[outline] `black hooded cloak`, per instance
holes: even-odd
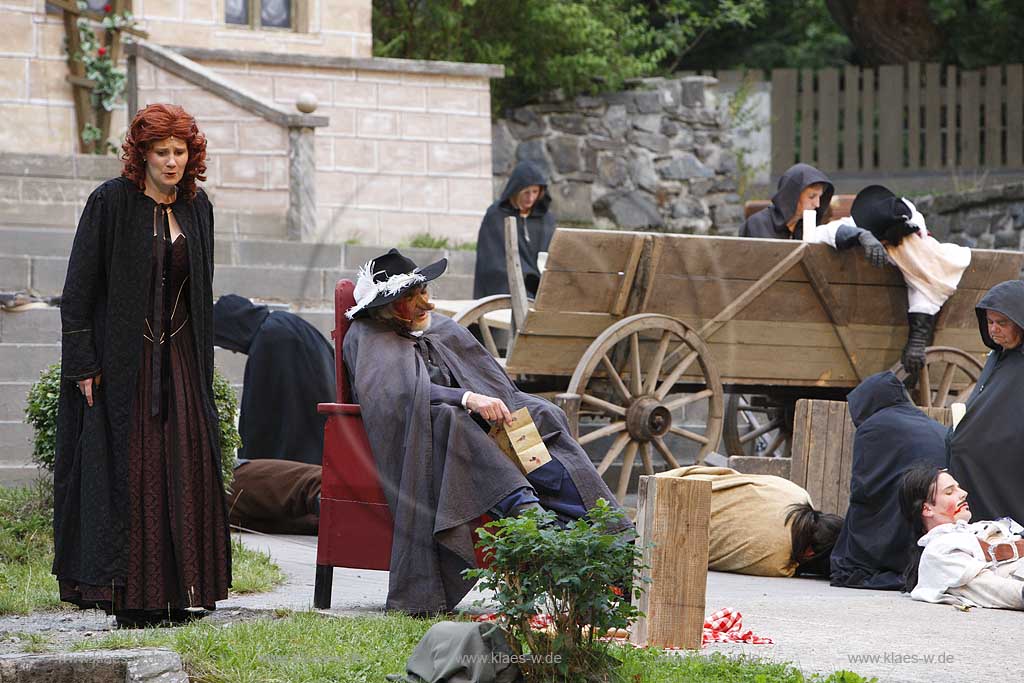
[[[531,162],[523,161],[515,167],[499,199],[489,207],[483,219],[478,233],[474,285],[474,298],[509,293],[505,254],[504,221],[509,216],[516,217],[518,232],[518,242],[523,274],[528,295],[534,298],[540,279],[540,272],[537,261],[538,253],[547,251],[555,229],[555,216],[550,210],[551,198],[547,191],[547,180],[541,170]],[[540,185],[544,193],[533,206],[529,215],[524,219],[510,201],[521,190],[532,185]]]
[[[353,322],[344,339],[344,357],[394,523],[387,608],[414,613],[432,613],[453,609],[474,584],[462,577],[461,570],[475,566],[472,533],[478,518],[514,491],[530,484],[467,411],[459,406],[431,402],[428,370],[412,339],[398,334],[386,323],[360,318]],[[529,411],[552,457],[565,467],[588,510],[600,498],[616,501],[580,445],[572,438],[564,412],[548,401],[519,391],[494,359],[465,328],[436,313],[424,337],[463,389],[499,398],[513,411],[525,406]],[[620,528],[630,528],[628,520]]]
[[[834,185],[828,176],[814,167],[803,163],[798,163],[787,170],[779,179],[777,190],[769,206],[754,214],[746,220],[739,233],[740,237],[787,239],[802,240],[802,215],[798,219],[792,234],[785,224],[794,214],[802,191],[812,184],[821,183],[825,185],[817,212],[817,224],[822,223],[834,193]]]
[[[60,579],[96,586],[125,586],[129,521],[126,514],[128,453],[137,376],[143,356],[143,334],[153,259],[153,229],[155,202],[124,177],[106,181],[89,196],[76,232],[61,300],[62,336],[62,379],[59,400],[54,471],[54,572]],[[174,215],[186,239],[189,258],[189,297],[191,324],[199,369],[211,453],[216,460],[214,472],[221,473],[217,412],[213,400],[213,305],[214,223],[212,206],[202,188],[191,201],[180,192],[173,206]],[[89,409],[75,382],[102,372],[102,383],[94,395],[94,406]]]
[[[272,311],[238,295],[231,294],[220,297],[214,307],[215,344],[228,350],[247,354],[238,430],[242,441],[237,457],[249,459],[279,459],[321,465],[325,417],[317,412],[317,404],[332,402],[336,399],[334,353],[332,346],[315,327],[297,315],[284,311]]]
[[[998,284],[987,292],[976,307],[980,333],[985,344],[992,349],[974,390],[967,400],[965,415],[949,439],[950,473],[969,494],[973,518],[977,520],[988,520],[1008,516],[1016,520],[1024,520],[1024,344],[1012,349],[1005,350],[993,341],[987,330],[986,311],[993,310],[1003,314],[1024,329],[1024,281],[1012,280]]]
[[[850,502],[841,532],[832,552],[830,582],[834,586],[899,591],[904,585],[902,574],[908,563],[910,550],[916,539],[911,526],[901,514],[897,490],[904,472],[916,465],[946,467],[945,427],[928,417],[912,403],[903,385],[891,371],[868,377],[848,395],[848,407],[856,430],[854,439]]]

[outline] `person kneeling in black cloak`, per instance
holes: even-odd
[[[336,397],[334,349],[315,327],[297,315],[284,311],[272,311],[237,294],[228,294],[219,298],[214,307],[214,344],[230,351],[247,354],[239,419],[239,434],[243,443],[237,455],[242,459],[277,459],[320,465],[322,461],[325,416],[317,412],[317,403],[334,402]]]
[[[946,467],[945,428],[913,405],[904,386],[893,372],[886,371],[867,378],[848,395],[848,408],[856,429],[854,438],[850,501],[843,526],[832,552],[830,581],[833,586],[899,591],[904,585],[903,575],[915,537],[912,525],[900,514],[899,487],[904,473],[916,466]]]
[[[555,512],[562,521],[580,518],[602,498],[614,504],[616,500],[571,432],[564,412],[548,401],[519,391],[504,370],[470,332],[447,317],[433,315],[427,285],[446,270],[446,258],[422,268],[394,249],[362,266],[354,292],[356,303],[346,314],[353,322],[344,339],[343,355],[394,524],[387,608],[419,615],[453,610],[474,584],[462,576],[462,570],[475,566],[473,533],[482,515],[507,516],[538,505]],[[488,422],[509,421],[512,411],[527,407],[552,460],[524,476],[487,433]],[[610,530],[628,532],[632,524],[623,516],[620,527]]]

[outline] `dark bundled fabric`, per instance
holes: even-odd
[[[903,587],[902,575],[916,539],[911,526],[900,513],[898,490],[903,473],[914,466],[925,465],[946,467],[945,428],[914,406],[903,385],[893,373],[888,371],[868,377],[848,395],[848,406],[856,431],[854,439],[853,465],[850,489],[850,503],[841,532],[832,552],[830,581],[833,586],[897,591]]]
[[[180,195],[172,208],[184,237],[179,249],[180,270],[189,275],[178,302],[188,313],[188,323],[172,339],[166,409],[156,416],[149,416],[145,392],[152,388],[150,349],[144,349],[150,303],[154,250],[153,221],[155,202],[124,177],[105,182],[89,198],[76,232],[62,297],[62,380],[59,400],[54,485],[55,574],[63,586],[106,587],[121,595],[140,562],[172,560],[138,556],[134,547],[140,523],[144,540],[152,529],[179,550],[199,538],[204,545],[190,549],[202,557],[172,557],[179,582],[190,582],[188,563],[195,559],[212,588],[201,596],[202,600],[225,598],[230,571],[227,519],[221,479],[217,412],[212,399],[213,361],[212,289],[213,267],[213,209],[202,189],[191,202]],[[88,407],[75,382],[102,372],[102,384],[94,393],[94,407]],[[149,480],[144,467],[153,467],[156,450],[165,458],[164,482]],[[144,478],[148,489],[136,490]]]
[[[822,223],[834,193],[834,185],[827,175],[812,166],[802,163],[798,163],[787,170],[780,178],[774,195],[769,206],[754,214],[746,220],[739,233],[740,237],[787,239],[802,240],[802,216],[798,217],[794,230],[790,232],[786,224],[796,210],[801,192],[810,185],[820,183],[825,185],[817,212],[817,223]]]
[[[232,294],[220,297],[214,307],[215,344],[229,350],[247,354],[239,420],[239,432],[242,442],[237,456],[248,459],[282,459],[318,465],[322,462],[324,424],[326,417],[317,413],[317,404],[334,402],[336,395],[333,347],[315,327],[297,315],[284,311],[269,311],[266,306],[254,304],[246,298]]]
[[[551,198],[547,191],[547,180],[542,171],[533,163],[524,161],[515,167],[499,199],[489,207],[483,219],[478,233],[474,285],[474,298],[509,293],[505,251],[505,219],[510,216],[516,217],[518,232],[518,243],[523,274],[528,295],[534,298],[540,279],[540,272],[537,261],[538,253],[547,251],[555,230],[555,216],[550,210]],[[529,215],[524,219],[510,201],[523,189],[532,185],[539,185],[544,190],[543,194],[533,206]]]
[[[228,505],[231,524],[263,533],[286,534],[316,534],[318,530],[322,470],[320,466],[281,460],[250,460],[236,464]]]
[[[980,332],[985,344],[992,349],[976,386],[966,404],[966,414],[949,438],[950,473],[969,494],[974,519],[996,519],[1006,516],[1024,521],[1024,495],[1020,489],[1024,479],[1024,344],[1006,351],[991,339],[987,331],[986,310],[992,310],[1003,314],[1024,329],[1024,281],[1012,280],[996,285],[982,298],[976,308]]]
[[[382,487],[395,520],[387,608],[416,613],[452,610],[473,586],[459,572],[475,565],[472,531],[479,517],[511,493],[530,484],[468,412],[457,406],[430,402],[430,378],[413,340],[398,334],[387,324],[370,320],[356,320],[345,336],[344,356],[380,475]],[[500,366],[465,328],[436,313],[424,336],[463,389],[500,398],[513,411],[527,406],[551,455],[564,466],[588,509],[600,498],[615,500],[581,447],[571,436],[564,412],[546,400],[518,391]]]

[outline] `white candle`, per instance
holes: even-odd
[[[816,224],[816,211],[812,209],[803,210],[802,234],[803,234],[803,242],[815,242]]]
[[[966,407],[964,403],[957,402],[952,404],[950,407],[951,409],[953,429],[955,430],[957,426],[964,416],[966,411]]]

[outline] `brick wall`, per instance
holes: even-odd
[[[62,44],[65,35],[61,14],[45,13],[44,0],[1,0],[0,5],[0,24],[3,28],[0,53],[0,151],[49,154],[70,154],[76,151],[76,125],[70,87],[65,80],[67,72],[66,57]],[[141,28],[149,32],[151,41],[162,44],[215,46],[221,48],[324,55],[342,57],[368,57],[372,54],[371,0],[292,0],[306,3],[307,31],[255,30],[225,25],[223,14],[223,0],[134,0],[134,12]],[[111,129],[112,138],[120,138],[126,126],[125,111],[120,109],[114,113]]]
[[[256,96],[291,108],[301,92],[313,92],[320,104],[315,114],[330,117],[330,126],[316,129],[318,226],[317,242],[357,241],[364,244],[396,244],[422,232],[466,242],[475,239],[480,219],[491,199],[490,81],[485,77],[254,63],[205,61],[205,65]],[[241,237],[284,238],[288,198],[287,131],[139,59],[139,105],[162,100],[179,103],[195,115],[209,139],[210,170],[206,185],[221,216],[219,228]]]

